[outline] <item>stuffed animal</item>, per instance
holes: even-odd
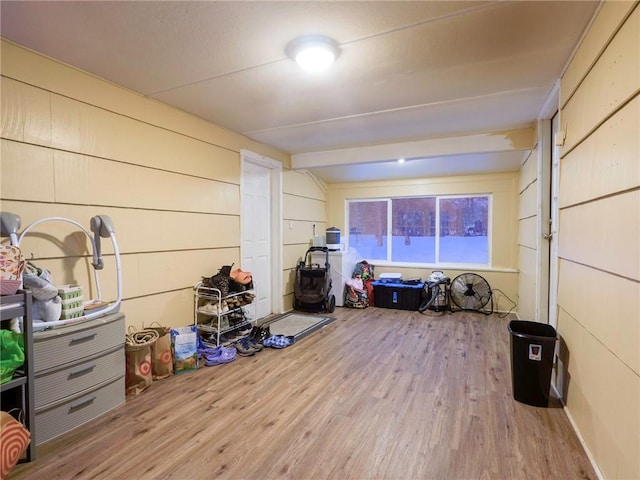
[[[33,309],[32,315],[34,320],[40,320],[45,322],[56,321],[60,319],[62,308],[62,301],[58,294],[58,287],[53,284],[51,274],[48,270],[39,268],[28,261],[23,274],[23,284],[32,291],[33,299],[32,305]]]

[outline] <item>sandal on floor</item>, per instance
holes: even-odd
[[[212,366],[224,363],[228,363],[234,360],[236,355],[236,350],[233,348],[229,348],[221,346],[215,348],[215,352],[206,356],[205,359],[205,366]]]
[[[287,336],[279,334],[277,335],[273,335],[269,337],[263,341],[263,346],[267,347],[278,348],[284,348],[289,346],[294,343],[294,336]]]

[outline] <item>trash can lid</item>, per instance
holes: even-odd
[[[557,339],[557,333],[554,327],[548,324],[538,322],[519,320],[511,320],[508,326],[508,331],[513,335],[524,338],[532,338]]]

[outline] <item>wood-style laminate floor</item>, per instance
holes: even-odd
[[[597,478],[562,408],[536,408],[514,401],[511,392],[508,319],[474,313],[428,314],[370,307],[364,310],[337,308],[336,321],[292,346],[281,350],[268,349],[251,357],[240,357],[228,364],[206,368],[155,382],[149,389],[96,420],[37,448],[37,461],[16,466],[9,479],[286,479],[560,479]]]

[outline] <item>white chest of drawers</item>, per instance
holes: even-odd
[[[36,444],[40,445],[97,417],[125,402],[125,317],[121,312],[100,318],[62,328],[33,333],[34,392]]]

